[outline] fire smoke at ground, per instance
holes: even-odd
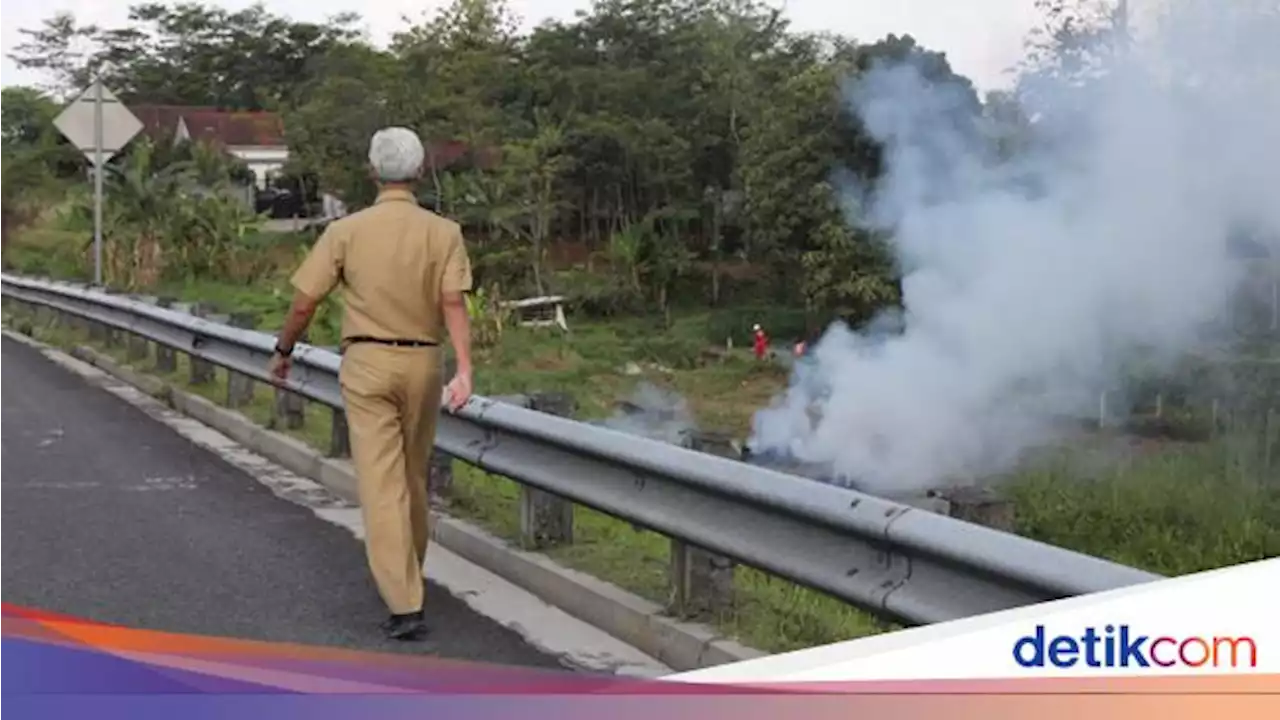
[[[1241,270],[1225,251],[1228,236],[1245,228],[1263,237],[1280,237],[1280,21],[1274,1],[1168,0],[1164,18],[1146,24],[1126,55],[1111,61],[1103,78],[1084,86],[1050,78],[1036,80],[1032,147],[1009,162],[992,163],[988,139],[964,122],[959,89],[925,82],[912,63],[879,67],[848,89],[847,100],[887,152],[887,172],[873,194],[850,188],[850,222],[891,229],[904,277],[904,332],[884,337],[835,325],[812,350],[811,367],[797,371],[786,394],[756,416],[750,445],[755,451],[826,465],[870,491],[902,492],[1006,471],[1027,449],[1055,440],[1058,417],[1085,413],[1119,377],[1121,363],[1141,349],[1151,359],[1170,362],[1203,343],[1203,327],[1219,313]]]

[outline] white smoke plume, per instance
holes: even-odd
[[[610,417],[602,422],[603,426],[626,433],[681,446],[687,445],[690,433],[697,429],[685,399],[678,394],[646,382],[639,385],[628,402]]]
[[[1085,86],[1044,78],[1034,86],[1044,112],[1034,131],[1045,141],[1006,164],[991,163],[989,144],[953,121],[961,94],[923,81],[913,65],[884,66],[862,76],[846,97],[869,131],[886,148],[886,174],[851,221],[891,228],[904,275],[902,332],[885,335],[833,326],[815,348],[810,366],[794,376],[789,392],[755,417],[752,452],[783,452],[801,461],[829,464],[837,474],[867,490],[903,492],[984,477],[1007,469],[1029,448],[1054,440],[1059,416],[1085,414],[1098,403],[1098,392],[1119,382],[1118,364],[1139,350],[1169,362],[1202,342],[1205,325],[1219,315],[1241,269],[1226,253],[1227,236],[1244,225],[1280,238],[1280,8],[1274,0],[1165,0],[1160,22],[1147,22],[1122,59],[1112,59],[1103,78]]]

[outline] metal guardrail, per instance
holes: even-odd
[[[476,396],[459,413],[441,412],[436,447],[463,461],[800,584],[821,590],[880,616],[911,624],[927,624],[1156,580],[1157,575],[869,495]],[[274,347],[273,335],[230,327],[95,289],[4,274],[0,291],[7,300],[45,307],[130,333],[256,379],[267,382],[266,363]],[[321,404],[341,408],[338,354],[302,344],[295,353],[289,389]]]

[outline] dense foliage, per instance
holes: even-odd
[[[356,18],[344,15],[325,25],[295,22],[256,6],[239,12],[191,3],[135,5],[124,28],[84,27],[62,14],[26,34],[13,56],[21,67],[39,69],[54,80],[53,94],[66,96],[99,72],[126,101],[279,111],[284,117],[294,174],[311,178],[355,208],[369,201],[373,190],[361,162],[370,132],[389,123],[411,126],[429,141],[431,161],[422,199],[467,224],[484,285],[499,284],[505,295],[555,289],[600,312],[665,309],[678,300],[717,304],[750,298],[861,318],[898,298],[897,281],[883,239],[848,219],[834,177],[872,182],[880,171],[877,147],[865,137],[841,94],[842,86],[882,58],[919,59],[931,82],[958,84],[982,108],[969,81],[954,74],[943,56],[895,35],[867,45],[841,36],[793,33],[779,11],[754,0],[600,0],[571,22],[547,22],[522,35],[502,0],[457,0],[434,16],[404,29],[385,50],[371,46],[353,29]],[[6,148],[10,143],[9,94],[6,90]]]

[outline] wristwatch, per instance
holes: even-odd
[[[274,352],[282,357],[287,358],[291,356],[293,349],[292,347],[286,350],[281,345],[278,340],[275,346]]]

